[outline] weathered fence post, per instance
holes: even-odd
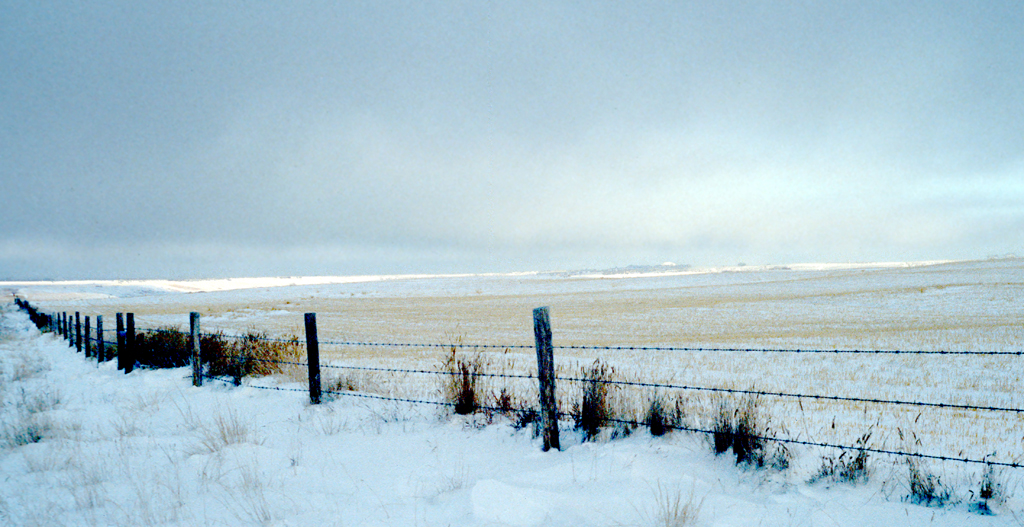
[[[97,325],[97,365],[105,361],[105,346],[103,330],[103,319],[102,315],[97,315],[96,319]]]
[[[62,312],[60,316],[60,325],[61,329],[60,334],[65,340],[67,337],[67,333],[66,329],[67,325],[66,323],[67,317],[67,312]]]
[[[92,357],[91,333],[90,316],[86,315],[84,318],[84,350],[86,359]]]
[[[201,340],[200,329],[200,314],[197,312],[190,312],[190,331],[189,344],[191,352],[193,382],[193,386],[200,387],[202,386]]]
[[[81,319],[80,312],[75,312],[75,339],[76,351],[80,353],[82,352],[82,332]]]
[[[126,313],[126,323],[127,327],[126,332],[125,374],[132,373],[136,359],[136,340],[134,314],[132,313]]]
[[[540,402],[540,423],[543,440],[543,452],[553,448],[560,451],[557,404],[556,399],[552,338],[549,316],[549,311],[547,307],[540,307],[533,310],[535,339],[537,355]]]
[[[320,404],[321,400],[321,377],[319,361],[318,340],[317,334],[316,317],[316,313],[305,313],[305,326],[307,350],[307,356],[310,404]]]
[[[116,313],[117,350],[117,370],[124,370],[125,337],[125,333],[123,315],[122,313]]]
[[[70,339],[69,325],[68,320],[68,316],[67,312],[62,312],[63,324],[63,330],[62,334],[66,341]]]

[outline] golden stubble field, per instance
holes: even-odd
[[[995,259],[937,264],[823,269],[810,267],[734,269],[725,272],[637,276],[551,275],[433,278],[179,294],[118,294],[115,288],[88,285],[42,288],[22,287],[19,293],[46,310],[91,313],[135,312],[138,327],[187,326],[189,310],[202,313],[204,330],[234,333],[255,329],[273,335],[302,335],[303,312],[317,312],[323,362],[348,365],[430,368],[440,364],[445,350],[436,348],[333,345],[334,341],[532,346],[532,308],[550,306],[555,346],[637,346],[1019,352],[1024,348],[1024,259]],[[556,361],[563,376],[578,376],[581,367],[599,359],[615,368],[618,379],[709,387],[1014,408],[1024,408],[1022,356],[907,355],[717,351],[586,350],[556,349]],[[759,400],[777,432],[802,439],[850,444],[870,429],[874,447],[976,457],[991,455],[1002,461],[1024,460],[1024,419],[1019,413],[805,400],[764,396]],[[635,417],[650,397],[682,398],[694,421],[707,420],[716,394],[691,390],[624,388],[613,391]],[[377,391],[402,395],[437,396],[436,380],[428,377],[366,374],[363,384]],[[535,357],[531,348],[483,352],[495,371],[535,372]],[[563,406],[570,405],[580,388],[564,382],[559,391]],[[524,398],[532,397],[532,385],[509,381]]]

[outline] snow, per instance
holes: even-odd
[[[96,366],[51,334],[41,334],[9,303],[0,308],[0,392],[4,435],[0,443],[0,525],[272,525],[276,526],[343,525],[576,526],[667,525],[663,514],[674,497],[698,510],[695,526],[904,525],[1020,525],[1019,474],[1011,469],[999,473],[1007,498],[990,517],[972,512],[967,486],[957,488],[960,502],[942,507],[927,507],[906,501],[907,483],[901,464],[875,457],[874,475],[865,485],[806,483],[822,451],[794,449],[795,468],[783,471],[736,466],[727,455],[715,456],[704,436],[679,432],[656,438],[641,430],[623,438],[584,442],[563,422],[562,451],[543,452],[529,428],[518,430],[505,420],[443,415],[430,406],[340,396],[321,405],[310,405],[302,384],[283,377],[255,379],[240,388],[209,381],[201,388],[192,387],[189,369],[117,371],[113,362]],[[47,425],[41,441],[16,446],[5,439],[30,421]],[[958,466],[946,466],[946,480],[957,482]],[[469,291],[487,279],[477,278],[457,286]],[[47,286],[70,294],[83,286]],[[1020,427],[1007,422],[1016,443]]]

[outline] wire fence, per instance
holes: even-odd
[[[745,434],[746,437],[775,443],[862,452],[900,457],[925,459],[948,462],[954,462],[1011,468],[1024,468],[1024,464],[955,456],[950,456],[876,448],[860,445],[855,446],[755,434]],[[456,403],[451,402],[397,397],[348,391],[338,391],[326,390],[322,393],[338,396],[449,407],[455,407]],[[508,375],[383,368],[352,367],[346,366],[323,366],[335,368],[388,372],[442,375],[470,375],[488,377],[537,379],[535,375]],[[682,425],[666,425],[667,429],[713,436],[723,431]],[[650,386],[644,383],[624,383],[616,381],[558,377],[558,381],[583,382],[610,384],[625,384],[635,386]],[[610,423],[615,423],[635,427],[649,426],[648,422],[608,417],[604,420]],[[535,411],[531,409],[504,408],[483,405],[477,406],[479,410],[510,413]],[[305,389],[287,388],[249,384],[245,386],[253,389],[305,393]],[[216,376],[204,375],[205,378],[219,381],[226,384],[237,385],[234,380]],[[568,421],[578,416],[567,412],[558,412],[559,417]],[[665,388],[684,388],[676,385],[656,385]],[[280,362],[284,364],[307,366],[305,363]],[[759,393],[755,392],[742,391],[742,393]]]
[[[1024,409],[1010,406],[978,405],[866,397],[855,397],[775,391],[749,390],[711,386],[631,381],[585,377],[555,376],[558,382],[603,384],[609,386],[673,390],[806,400],[987,412],[1017,415],[1024,415]],[[947,356],[1022,356],[1024,351],[949,351],[842,349],[752,348],[664,346],[590,346],[569,345],[551,347],[556,350],[573,351],[618,351],[647,352],[837,354]],[[758,434],[746,434],[750,438],[774,443],[836,449],[901,457],[1015,468],[1024,467],[1022,463],[981,458],[920,453],[858,445],[848,445]],[[317,364],[317,375],[319,379],[319,368],[379,373],[526,380],[539,380],[539,375],[527,373],[494,373],[464,369],[452,371],[335,364]],[[517,344],[422,343],[322,340],[319,345],[342,347],[407,348],[486,351],[491,350],[528,350],[537,346]],[[457,403],[449,401],[393,396],[346,390],[323,390],[327,395],[447,407],[455,407]],[[282,338],[253,333],[239,335],[206,332],[198,334],[202,337],[228,339],[236,341],[281,343],[300,346],[305,344],[296,337]],[[311,361],[281,360],[230,354],[223,359],[266,362],[284,366],[311,368]],[[105,329],[101,333],[116,335],[112,340],[84,335],[85,342],[102,342],[109,347],[116,346],[118,339],[125,337],[125,330]],[[708,435],[721,434],[721,430],[673,424],[665,427],[669,429]],[[514,408],[476,405],[476,409],[491,412],[515,413],[536,412],[534,408]],[[247,383],[250,388],[287,392],[307,393],[302,389]],[[606,422],[634,427],[649,426],[649,422],[609,417]],[[238,386],[241,378],[202,374],[203,378]],[[136,328],[137,333],[180,334],[179,330],[164,328]],[[34,318],[51,325],[62,318],[35,314]],[[65,314],[62,330],[72,341],[77,336],[69,328]],[[578,415],[558,411],[558,418],[575,419]]]

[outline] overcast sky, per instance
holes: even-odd
[[[697,265],[969,259],[1024,252],[1024,13],[1019,2],[720,1],[620,2],[175,2],[5,2],[0,13],[0,279],[199,277],[266,275],[473,272],[598,268],[669,261]]]

